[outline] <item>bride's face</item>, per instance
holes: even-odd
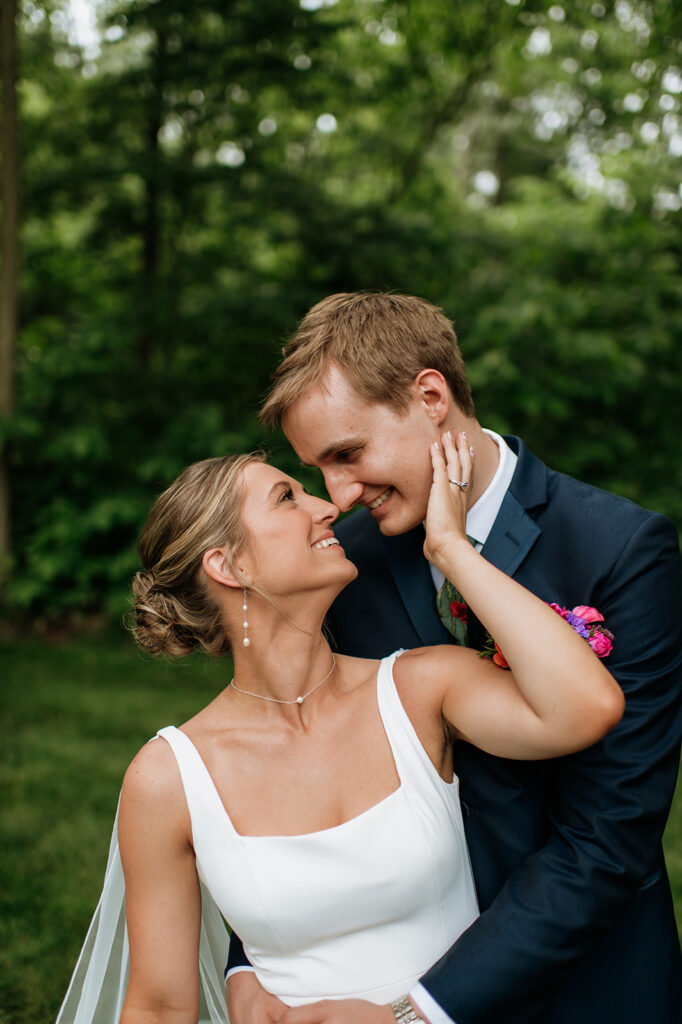
[[[243,483],[245,495],[242,510],[242,520],[246,533],[246,543],[235,560],[253,586],[268,594],[282,596],[329,589],[332,593],[330,599],[358,574],[356,568],[345,556],[343,549],[334,536],[332,526],[339,514],[335,505],[306,492],[300,483],[274,467],[263,463],[251,463],[244,470]]]

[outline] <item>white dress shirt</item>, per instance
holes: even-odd
[[[482,495],[468,511],[466,521],[466,533],[476,540],[475,547],[480,552],[488,537],[516,468],[517,456],[509,447],[501,436],[494,432],[484,428],[484,432],[495,442],[499,450],[499,462],[495,473],[490,483]],[[421,984],[417,984],[409,992],[410,997],[431,1024],[456,1024]],[[436,591],[440,591],[445,576],[434,565],[429,564]]]

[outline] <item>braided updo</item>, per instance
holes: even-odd
[[[233,558],[246,540],[241,518],[243,495],[242,477],[245,467],[251,463],[265,461],[261,453],[250,454],[208,459],[190,465],[159,497],[152,509],[139,541],[138,550],[143,569],[134,576],[132,587],[135,596],[133,634],[138,645],[152,654],[187,655],[200,646],[212,655],[227,652],[230,648],[218,605],[211,595],[200,570],[204,552],[213,547],[229,546]]]

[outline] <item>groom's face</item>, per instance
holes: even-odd
[[[383,534],[392,535],[403,533],[425,519],[432,474],[429,446],[438,436],[438,429],[426,411],[418,393],[414,394],[406,414],[400,414],[385,404],[366,400],[356,392],[341,370],[332,365],[325,379],[307,391],[287,410],[282,419],[284,432],[304,464],[317,466],[322,472],[329,495],[342,512],[356,505],[365,505],[376,520]]]

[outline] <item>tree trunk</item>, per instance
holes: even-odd
[[[144,286],[143,300],[146,307],[143,319],[143,327],[138,340],[138,350],[141,364],[148,369],[156,348],[159,323],[159,292],[158,288],[160,245],[160,219],[159,210],[161,185],[160,176],[159,132],[162,126],[163,94],[166,58],[166,35],[160,30],[157,34],[157,51],[156,64],[152,78],[154,86],[154,94],[150,102],[145,141],[146,165],[144,216],[142,231],[143,254],[142,279]]]
[[[17,47],[16,40],[17,0],[0,0],[0,88],[1,92],[0,131],[1,190],[0,293],[0,427],[11,418],[14,407],[14,385],[17,332],[19,244],[19,150],[16,82],[17,78]],[[0,595],[4,592],[9,572],[11,549],[10,516],[11,486],[7,442],[0,433]]]

